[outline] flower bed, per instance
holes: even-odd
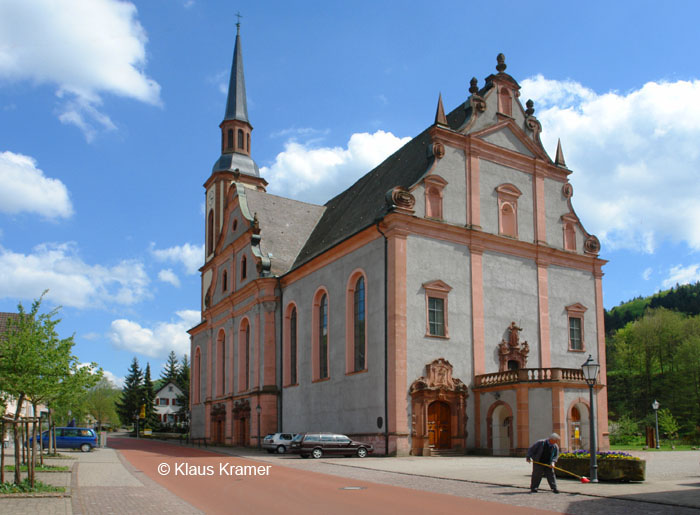
[[[602,481],[644,481],[646,461],[626,453],[619,451],[604,451],[597,453],[598,479]],[[578,450],[561,454],[555,466],[581,476],[590,476],[590,452],[585,450]],[[573,476],[555,470],[556,476],[563,478],[573,478]]]

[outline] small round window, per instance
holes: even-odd
[[[235,219],[234,218],[232,226],[232,230],[235,231],[237,229],[238,221],[239,220]]]

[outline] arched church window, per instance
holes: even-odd
[[[244,134],[242,129],[238,129],[238,149],[241,150],[245,150],[244,145]]]
[[[227,134],[227,149],[231,149],[232,151],[234,144],[234,133],[233,129],[228,129]]]
[[[214,214],[212,209],[209,212],[207,223],[207,254],[211,254],[214,249]]]

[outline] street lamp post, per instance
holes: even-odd
[[[655,413],[655,433],[656,445],[656,449],[660,449],[659,435],[658,422],[658,410],[660,406],[659,402],[656,399],[652,404],[652,408],[654,409]]]
[[[590,430],[590,482],[598,483],[597,464],[596,428],[597,424],[593,391],[593,388],[596,382],[600,366],[590,355],[587,360],[582,366],[584,377],[589,387],[590,403],[590,418],[589,422]]]
[[[258,449],[261,449],[261,435],[260,420],[262,408],[259,404],[256,406],[257,418],[257,445]]]

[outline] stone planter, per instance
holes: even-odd
[[[602,481],[645,481],[645,460],[629,459],[599,458],[597,462],[598,464],[598,479]],[[560,458],[555,465],[560,468],[581,476],[590,477],[590,458]],[[555,470],[556,477],[573,479],[574,477],[559,471]]]

